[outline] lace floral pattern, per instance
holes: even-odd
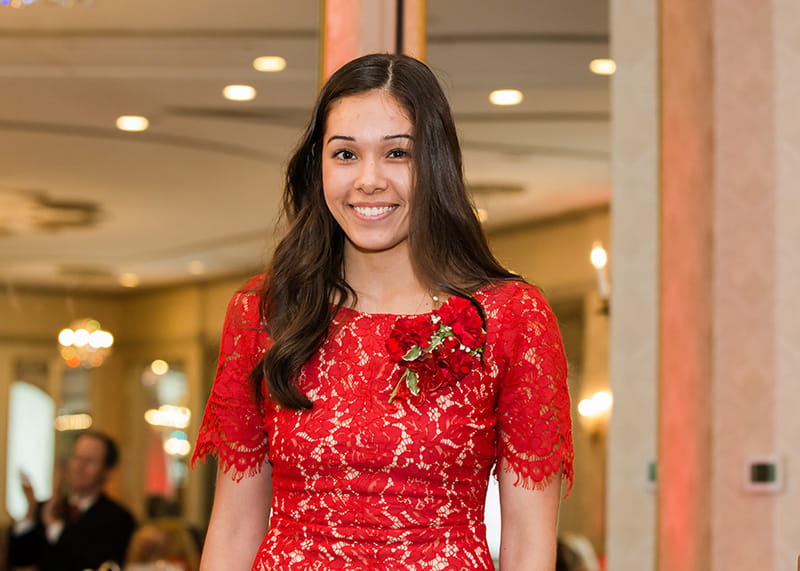
[[[258,296],[249,293],[259,280],[255,277],[243,290],[234,295],[228,306],[221,341],[217,378],[206,407],[205,415],[193,456],[193,462],[212,454],[216,454],[221,464],[237,481],[244,477],[257,473],[263,463],[268,447],[267,436],[263,429],[263,409],[255,406],[255,394],[249,373],[269,346],[269,339],[258,327]]]
[[[267,400],[261,410],[254,403],[248,373],[266,349],[269,340],[258,329],[257,295],[239,292],[232,300],[226,321],[220,366],[199,434],[194,461],[214,452],[236,480],[256,472],[267,455],[272,466],[273,492],[270,527],[252,568],[260,570],[309,569],[493,569],[485,538],[482,510],[491,469],[513,472],[517,484],[529,488],[544,488],[559,472],[571,484],[573,456],[565,358],[555,318],[536,288],[510,281],[475,293],[487,317],[483,358],[456,383],[443,384],[424,398],[388,401],[393,379],[399,378],[402,365],[391,359],[386,342],[400,316],[340,310],[324,344],[299,375],[298,386],[315,404],[310,411],[286,410]]]

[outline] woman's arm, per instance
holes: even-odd
[[[499,473],[499,488],[501,515],[500,571],[551,571],[555,568],[558,514],[561,494],[561,478],[556,476],[544,490],[530,490],[514,484],[517,476],[512,472],[501,469]]]
[[[217,472],[214,501],[209,526],[204,545],[200,567],[201,571],[250,571],[258,549],[266,533],[272,492],[271,465],[265,460],[259,473],[236,482],[220,468]]]

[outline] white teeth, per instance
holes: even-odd
[[[363,207],[353,206],[354,210],[359,214],[363,216],[370,217],[376,217],[386,213],[392,210],[395,206],[368,207]]]

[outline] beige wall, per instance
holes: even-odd
[[[130,420],[123,438],[130,443],[133,450],[143,451],[144,447],[143,413],[145,409],[139,384],[139,376],[144,368],[155,359],[162,359],[170,363],[180,363],[189,383],[189,405],[192,412],[191,423],[187,430],[190,438],[197,432],[215,370],[217,348],[227,305],[230,298],[249,276],[238,276],[205,284],[189,285],[133,294],[121,300],[118,358],[124,361],[126,385],[126,399],[131,411],[127,416]],[[186,514],[191,521],[203,526],[210,506],[204,484],[211,481],[210,464],[202,464],[188,480]],[[144,475],[142,459],[136,455],[130,455],[133,465],[128,467],[132,482],[126,497],[133,506],[144,506]]]
[[[717,147],[715,154],[715,274],[714,422],[712,550],[714,570],[739,568],[794,569],[800,549],[800,487],[794,478],[800,465],[800,415],[796,414],[800,397],[800,308],[797,297],[800,286],[800,257],[798,253],[800,198],[797,185],[800,175],[800,119],[796,113],[800,84],[797,72],[800,61],[800,8],[797,3],[781,0],[733,0],[729,2],[714,0],[715,124]],[[775,494],[750,494],[742,491],[743,466],[748,457],[774,455],[782,461],[785,478],[783,490]],[[735,552],[725,547],[732,543],[740,546]]]
[[[589,255],[594,241],[602,241],[609,248],[609,223],[608,210],[604,208],[574,214],[545,221],[532,225],[494,232],[489,235],[492,250],[501,262],[542,289],[548,298],[582,297],[597,286],[594,270],[589,261]]]
[[[190,435],[197,429],[213,371],[208,370],[208,351],[217,345],[228,300],[234,291],[242,285],[247,276],[239,276],[210,283],[117,295],[91,294],[72,294],[48,291],[7,291],[0,298],[0,410],[7,410],[8,388],[14,380],[14,364],[20,357],[48,361],[51,370],[49,388],[58,405],[61,377],[64,367],[57,353],[56,334],[75,318],[90,316],[99,320],[104,328],[116,335],[113,353],[103,365],[90,372],[90,402],[94,428],[108,432],[124,445],[120,465],[109,487],[110,493],[122,498],[142,517],[144,504],[142,444],[145,432],[142,415],[144,411],[139,376],[144,365],[157,358],[182,363],[190,383],[193,417]],[[192,478],[189,491],[189,516],[194,521],[200,522],[207,508],[202,490],[197,489],[198,478]],[[0,518],[6,518],[5,501],[5,468],[0,473]],[[3,423],[0,441],[0,465],[5,466],[6,450],[5,427]]]
[[[569,363],[575,450],[575,484],[571,495],[562,505],[560,517],[560,532],[585,535],[593,544],[599,555],[605,552],[606,525],[606,476],[607,434],[604,428],[596,432],[583,424],[576,410],[577,404],[582,398],[590,398],[596,391],[609,389],[608,361],[609,317],[601,312],[602,304],[597,293],[597,277],[588,257],[595,240],[609,248],[609,215],[607,209],[598,209],[491,234],[490,239],[493,251],[502,262],[542,289],[559,315]]]
[[[59,395],[61,374],[64,366],[58,354],[56,335],[75,318],[90,315],[100,320],[104,327],[113,330],[119,326],[119,307],[114,297],[102,296],[86,296],[64,293],[43,293],[21,292],[7,288],[0,298],[0,410],[7,411],[10,384],[15,380],[16,363],[20,358],[47,362],[49,370],[49,390],[52,395]],[[117,436],[121,433],[122,423],[117,415],[119,399],[115,398],[119,368],[117,363],[109,361],[107,365],[93,373],[92,384],[96,398],[100,398],[109,403],[99,414],[103,429]],[[2,424],[0,442],[0,491],[0,518],[6,518],[5,502],[6,452],[7,443],[5,428],[7,414],[3,413],[0,417]],[[122,495],[125,485],[119,475],[110,484],[110,491],[116,495]]]
[[[613,277],[610,370],[614,407],[609,438],[607,499],[608,505],[607,549],[608,568],[617,571],[648,571],[655,568],[656,503],[654,489],[647,485],[647,463],[656,460],[657,435],[658,298],[659,164],[658,5],[657,1],[611,0],[611,54],[617,63],[617,72],[612,79],[612,240]]]
[[[796,73],[800,66],[800,43],[798,39],[798,28],[800,21],[800,4],[794,0],[774,0],[772,22],[774,38],[774,78],[776,90],[773,96],[774,111],[775,179],[775,226],[774,237],[776,282],[773,287],[776,311],[773,334],[775,346],[775,375],[777,386],[774,394],[773,445],[775,451],[779,451],[785,464],[787,480],[784,493],[774,502],[772,548],[776,567],[791,568],[791,564],[800,554],[800,519],[797,508],[800,504],[800,486],[795,478],[800,470],[800,416],[797,411],[800,400],[800,311],[800,225],[797,218],[800,213],[800,194],[797,183],[800,179],[800,117],[797,112],[797,103],[800,99],[800,82]]]

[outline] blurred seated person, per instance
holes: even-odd
[[[572,533],[565,533],[558,538],[557,549],[557,560],[556,571],[600,571],[601,567],[594,549],[589,539],[583,535]]]
[[[131,541],[126,559],[125,571],[148,571],[152,570],[167,571],[197,571],[199,567],[199,550],[195,539],[186,523],[177,518],[169,517],[155,519],[143,525],[136,530]]]
[[[587,571],[582,568],[579,555],[560,538],[557,541],[556,564],[555,571]]]
[[[32,566],[41,571],[83,571],[87,569],[96,569],[106,562],[122,563],[132,534],[135,528],[135,520],[129,511],[103,493],[103,489],[118,460],[118,447],[108,435],[94,431],[87,431],[77,436],[67,461],[63,476],[56,474],[53,495],[48,501],[38,503],[28,478],[23,477],[23,491],[28,502],[28,510],[24,518],[14,522],[9,537],[8,559],[11,568]]]

